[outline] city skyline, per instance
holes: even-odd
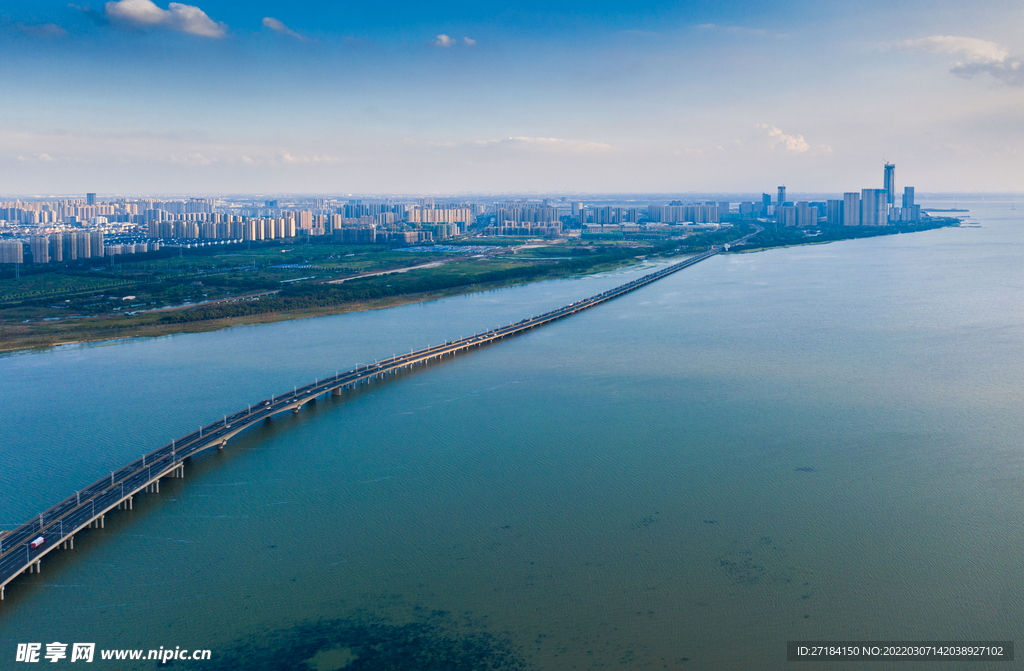
[[[13,0],[0,12],[1,68],[11,104],[0,111],[0,190],[12,194],[53,193],[468,193],[477,192],[616,193],[758,192],[766,182],[801,184],[803,193],[839,193],[882,161],[899,163],[905,183],[929,184],[929,191],[1018,191],[1024,143],[1017,119],[1022,94],[1020,8],[1003,2],[968,11],[955,2],[869,3],[852,7],[803,3],[635,4],[626,9],[607,4],[565,2],[552,5],[385,4],[358,8],[216,0],[184,4],[128,0],[78,7],[61,2]]]

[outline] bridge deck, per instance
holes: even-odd
[[[720,250],[712,249],[605,292],[546,313],[502,327],[355,368],[295,389],[234,413],[149,453],[74,494],[17,528],[0,534],[0,601],[7,584],[23,573],[41,570],[41,557],[61,547],[72,547],[75,533],[92,526],[103,526],[106,514],[115,509],[132,507],[134,496],[143,491],[159,492],[159,479],[172,476],[184,477],[184,460],[205,450],[223,447],[227,440],[250,426],[276,414],[290,410],[297,411],[304,404],[325,393],[338,393],[431,361],[491,343],[558,320],[635,290],[716,254]],[[29,546],[39,535],[46,539],[41,546],[33,549]]]

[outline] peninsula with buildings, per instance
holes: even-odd
[[[735,252],[916,231],[959,224],[958,218],[932,216],[917,203],[913,186],[896,193],[894,164],[885,164],[882,188],[868,188],[826,200],[788,200],[785,185],[757,200],[653,198],[647,196],[517,199],[474,198],[445,201],[436,198],[240,197],[163,199],[122,197],[22,198],[0,203],[0,352],[67,343],[217,329],[227,326],[377,308],[532,281],[607,270],[646,258],[694,253],[752,234]]]

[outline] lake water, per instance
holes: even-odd
[[[163,481],[160,493],[136,497],[134,509],[109,515],[104,529],[80,533],[74,548],[44,558],[42,573],[15,580],[0,608],[0,668],[9,668],[17,642],[95,642],[98,648],[207,648],[214,658],[177,667],[212,669],[784,669],[787,640],[1024,640],[1024,262],[1024,220],[1006,203],[966,203],[979,226],[713,258],[622,298],[535,331],[268,422],[186,467],[186,479]],[[355,365],[521,319],[605,290],[649,270],[651,266],[591,277],[554,281],[378,311],[0,357],[0,523],[8,529],[142,453],[254,401]],[[153,662],[95,662],[95,669],[153,668]]]

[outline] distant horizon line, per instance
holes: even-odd
[[[84,192],[41,194],[0,194],[0,202],[24,199],[42,200],[49,199],[85,199],[89,193],[95,193],[96,199],[143,198],[210,198],[222,200],[233,199],[308,199],[320,198],[334,200],[371,198],[406,199],[431,198],[436,199],[467,198],[539,199],[550,198],[564,198],[568,201],[583,200],[638,199],[662,199],[699,196],[710,198],[733,196],[758,196],[753,200],[759,200],[762,194],[775,195],[774,191],[691,191],[669,192],[547,192],[525,191],[495,192],[480,191],[474,192],[424,193],[408,192],[321,193],[313,192],[252,193],[229,192]],[[916,197],[982,198],[1024,198],[1024,192],[968,191],[962,192],[917,190]],[[789,196],[801,195],[811,197],[846,193],[841,191],[790,191]]]

